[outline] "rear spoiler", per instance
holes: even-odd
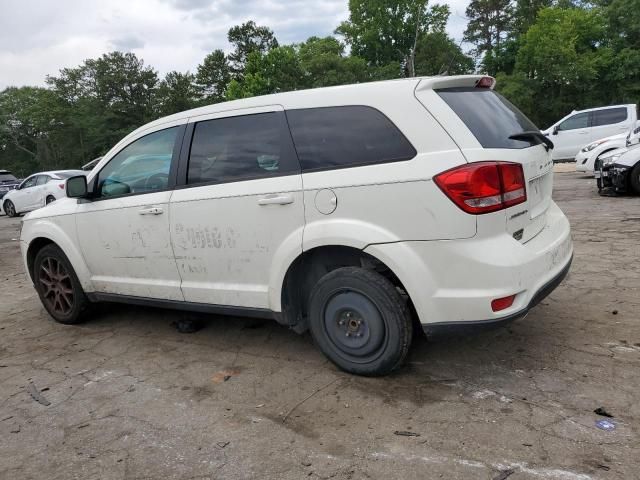
[[[415,90],[417,92],[433,89],[454,88],[471,88],[476,87],[493,89],[496,83],[495,79],[492,77],[484,75],[461,75],[457,76],[426,77],[421,79]]]

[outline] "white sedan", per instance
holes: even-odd
[[[43,172],[32,175],[27,178],[15,189],[7,193],[2,200],[1,210],[8,216],[13,217],[29,211],[35,210],[66,196],[65,187],[65,183],[66,179],[73,176],[82,175],[87,173],[80,170],[62,170],[56,171]]]
[[[593,142],[582,148],[575,158],[576,163],[575,167],[577,172],[582,172],[593,175],[596,160],[609,152],[625,146],[626,144],[627,134],[625,133],[604,138]]]

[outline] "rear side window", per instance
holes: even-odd
[[[370,164],[407,160],[416,156],[416,150],[395,125],[384,115],[374,108],[363,106],[341,106],[304,109],[288,110],[287,117],[300,163],[303,171],[308,171],[339,168]]]
[[[436,90],[436,92],[460,118],[484,148],[496,148],[517,149],[529,147],[533,142],[538,143],[536,140],[528,141],[509,139],[509,136],[526,131],[540,131],[537,127],[518,109],[501,95],[493,90],[476,88],[452,88]]]
[[[201,121],[195,125],[188,167],[187,180],[188,184],[207,183],[220,183],[281,175],[299,171],[289,133],[282,112],[272,112]]]
[[[50,179],[50,177],[46,175],[39,175],[37,179],[37,185],[43,185],[47,183]]]
[[[593,117],[592,126],[601,126],[614,124],[623,122],[627,120],[628,115],[627,108],[612,108],[610,109],[597,110],[593,112]]]

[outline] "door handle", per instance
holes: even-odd
[[[139,210],[138,213],[141,215],[159,215],[163,213],[163,209],[161,207],[153,206],[151,207],[146,207]]]
[[[272,195],[264,197],[258,200],[258,204],[261,206],[272,205],[285,205],[290,204],[294,202],[293,196],[289,195]]]

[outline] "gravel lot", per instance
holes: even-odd
[[[308,335],[302,337],[274,323],[238,318],[208,317],[205,329],[193,334],[180,334],[171,324],[183,318],[180,313],[122,306],[102,306],[90,322],[76,327],[56,324],[47,316],[23,273],[18,244],[19,219],[0,218],[0,479],[248,478],[423,479],[637,479],[640,464],[640,197],[600,198],[592,181],[571,172],[557,173],[554,197],[571,220],[575,245],[574,265],[567,280],[526,318],[507,328],[467,338],[415,343],[407,367],[387,378],[362,379],[337,371],[314,347]],[[610,420],[617,426],[611,432],[596,427],[597,420]],[[31,382],[46,404],[38,403],[29,392]],[[608,419],[593,412],[601,406],[615,418]]]

